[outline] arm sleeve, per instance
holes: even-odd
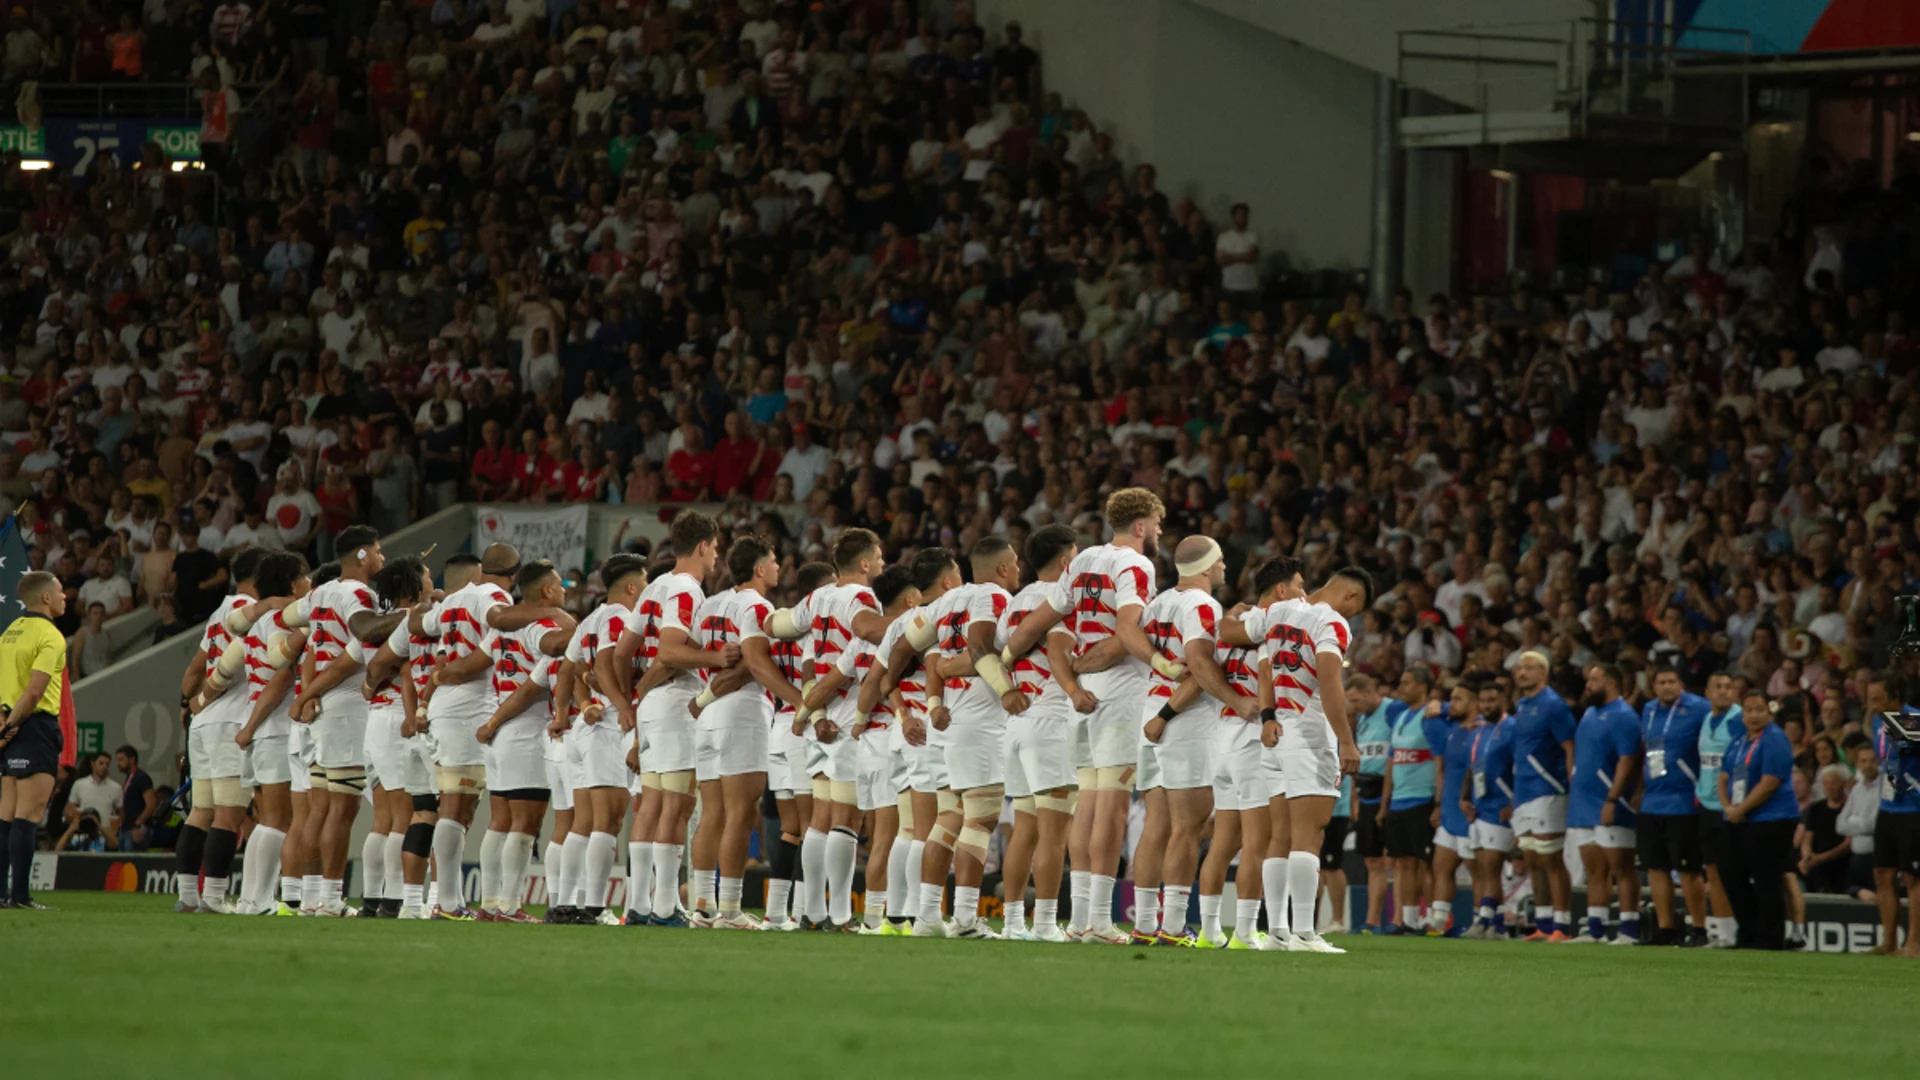
[[[1344,619],[1336,615],[1325,616],[1312,627],[1311,632],[1314,648],[1317,653],[1333,653],[1345,660],[1350,642],[1350,631]]]
[[[1174,624],[1175,630],[1182,640],[1183,645],[1189,647],[1197,641],[1204,640],[1210,642],[1217,640],[1217,611],[1211,604],[1195,604],[1184,609],[1176,615]]]
[[[998,624],[1004,617],[1009,600],[1008,594],[999,588],[981,589],[972,597],[968,609],[968,625],[983,622]]]
[[[1269,609],[1262,607],[1253,607],[1242,613],[1239,619],[1245,633],[1255,647],[1261,646],[1272,622]]]
[[[1071,611],[1074,606],[1069,581],[1071,569],[1068,573],[1064,573],[1045,594],[1046,603],[1057,613],[1064,615]]]
[[[443,634],[443,613],[447,611],[450,606],[450,602],[444,600],[434,605],[422,619],[422,627],[427,636],[438,637]]]
[[[1623,756],[1627,756],[1639,753],[1642,746],[1641,731],[1637,723],[1633,724],[1625,723],[1618,725],[1615,738],[1617,752]]]
[[[1793,761],[1791,747],[1782,733],[1779,738],[1762,738],[1759,755],[1761,759],[1763,774],[1779,777],[1786,786],[1791,786],[1792,765]]]
[[[737,629],[742,642],[750,639],[767,637],[764,626],[765,620],[770,617],[772,608],[764,603],[751,603],[744,606],[741,611]]]
[[[55,631],[46,635],[34,655],[31,665],[31,670],[47,674],[56,682],[67,667],[67,643],[65,638]]]
[[[1144,606],[1152,597],[1152,588],[1148,572],[1140,566],[1130,565],[1122,569],[1115,579],[1116,593],[1114,606],[1117,611],[1133,605]]]
[[[684,591],[668,597],[661,607],[660,625],[661,629],[677,629],[691,636],[694,614],[700,599],[690,591]]]
[[[859,662],[864,650],[856,646],[851,646],[842,650],[836,658],[834,666],[842,676],[857,683],[859,679]],[[860,639],[855,639],[864,645],[864,641]]]
[[[1556,742],[1564,742],[1575,738],[1576,725],[1570,710],[1564,703],[1558,703],[1554,706],[1549,722],[1551,732]]]

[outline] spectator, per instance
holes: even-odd
[[[96,753],[82,763],[87,773],[78,778],[71,786],[65,813],[67,833],[73,832],[81,816],[91,814],[95,821],[95,832],[100,831],[105,823],[118,816],[122,806],[122,786],[109,778],[111,760],[106,753]]]
[[[124,745],[114,752],[114,765],[123,775],[119,798],[120,812],[108,830],[117,840],[117,851],[130,852],[142,851],[151,839],[153,822],[163,805],[148,774],[139,765],[138,752],[130,745]]]
[[[68,641],[69,660],[71,677],[77,680],[104,670],[113,663],[113,645],[111,636],[106,629],[107,612],[102,603],[94,602],[87,605],[84,624]]]
[[[104,552],[94,560],[92,576],[79,587],[78,597],[85,609],[89,610],[96,605],[101,607],[105,617],[110,618],[125,614],[133,609],[133,586],[119,574],[117,561],[112,554]]]

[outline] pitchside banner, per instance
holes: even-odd
[[[538,508],[481,506],[475,514],[473,550],[477,555],[492,543],[511,544],[519,553],[523,562],[548,558],[566,575],[576,574],[585,568],[588,536],[588,507],[584,504]]]

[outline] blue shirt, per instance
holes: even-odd
[[[1888,732],[1883,717],[1875,715],[1870,723],[1873,744],[1880,761],[1881,778],[1880,789],[1880,813],[1920,813],[1920,752]]]
[[[1643,707],[1640,724],[1646,751],[1645,774],[1646,791],[1638,812],[1656,815],[1694,814],[1697,787],[1700,777],[1699,737],[1701,727],[1712,707],[1704,697],[1683,692],[1670,707],[1655,698]]]
[[[1477,820],[1496,825],[1502,824],[1500,814],[1512,804],[1513,792],[1512,717],[1502,718],[1496,725],[1483,725],[1473,731],[1469,746],[1470,767],[1473,773],[1473,798]]]
[[[1703,809],[1717,812],[1722,810],[1718,792],[1718,777],[1724,752],[1733,739],[1744,730],[1742,706],[1733,705],[1723,714],[1711,714],[1703,720],[1698,736],[1697,746],[1700,765],[1700,774],[1695,795]]]
[[[1723,768],[1728,780],[1730,798],[1737,804],[1754,790],[1764,776],[1776,776],[1780,782],[1766,802],[1743,820],[1750,822],[1763,822],[1799,819],[1799,811],[1791,780],[1793,753],[1789,739],[1778,725],[1770,723],[1758,736],[1752,736],[1743,728],[1729,745],[1723,759]]]
[[[1511,742],[1515,787],[1513,801],[1517,807],[1539,797],[1567,794],[1566,758],[1561,744],[1574,739],[1576,726],[1571,712],[1563,698],[1550,687],[1544,687],[1532,696],[1518,700],[1512,720],[1514,725]]]
[[[1469,823],[1459,803],[1471,768],[1470,747],[1478,727],[1470,729],[1461,725],[1453,725],[1446,740],[1443,757],[1442,784],[1440,796],[1441,826],[1454,836],[1463,837],[1467,836]]]
[[[1390,738],[1392,795],[1389,810],[1404,810],[1433,802],[1435,798],[1436,757],[1433,748],[1436,744],[1444,750],[1451,726],[1443,716],[1425,717],[1424,709],[1406,707],[1394,721]]]
[[[1641,744],[1641,726],[1631,706],[1622,698],[1616,698],[1604,705],[1589,708],[1579,723],[1575,739],[1575,757],[1566,824],[1571,828],[1593,828],[1602,825],[1602,807],[1613,785],[1618,762],[1639,752]],[[1616,807],[1612,825],[1630,829],[1635,823],[1634,814],[1623,799]]]

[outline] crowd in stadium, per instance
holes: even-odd
[[[9,152],[0,184],[0,509],[19,509],[33,567],[55,571],[69,596],[59,623],[77,676],[109,662],[103,623],[143,603],[160,610],[159,637],[199,628],[232,588],[231,557],[249,545],[336,560],[335,537],[357,522],[386,531],[458,499],[731,503],[723,523],[767,538],[780,558],[782,594],[851,527],[873,530],[890,562],[999,535],[1021,551],[1041,526],[1067,524],[1085,548],[1104,538],[1103,499],[1129,485],[1160,496],[1169,537],[1212,536],[1224,555],[1223,604],[1253,601],[1256,568],[1285,554],[1316,584],[1344,565],[1367,569],[1378,590],[1352,624],[1354,680],[1397,693],[1412,672],[1442,697],[1506,694],[1523,655],[1544,654],[1553,691],[1578,702],[1596,660],[1618,666],[1619,691],[1636,709],[1667,700],[1660,682],[1734,706],[1760,691],[1792,753],[1798,877],[1815,892],[1876,889],[1851,804],[1898,627],[1892,598],[1920,587],[1911,186],[1883,190],[1828,169],[1788,205],[1777,233],[1731,252],[1695,236],[1680,257],[1567,294],[1534,287],[1486,297],[1306,298],[1280,294],[1249,218],[1289,208],[1237,206],[1221,216],[1159,189],[1152,164],[1118,160],[1111,137],[1044,87],[1041,61],[1014,26],[981,27],[967,3],[529,0],[354,5],[346,48],[328,48],[325,5],[152,0],[16,10],[6,40],[6,83],[195,78],[223,110],[231,83],[252,103],[199,169],[172,171],[158,147],[30,172]],[[1391,878],[1386,833],[1366,840],[1372,881]]]

